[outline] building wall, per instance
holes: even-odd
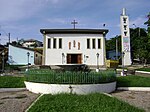
[[[8,63],[12,65],[27,65],[28,63],[28,59],[27,52],[31,53],[30,54],[29,59],[29,63],[31,63],[31,65],[34,65],[34,51],[29,50],[17,47],[10,45],[9,46],[9,52],[8,59]]]
[[[82,64],[93,65],[97,65],[97,55],[95,54],[99,53],[99,59],[98,57],[99,65],[104,65],[104,56],[105,51],[104,46],[104,38],[102,34],[48,34],[47,36],[46,34],[45,46],[44,44],[46,52],[45,53],[45,65],[54,65],[67,64],[67,54],[82,54]],[[62,49],[59,49],[58,46],[59,44],[58,39],[61,38],[62,38]],[[95,39],[96,41],[96,47],[94,50],[92,47],[92,39]],[[55,50],[53,47],[53,40],[56,39],[57,41],[57,47]],[[87,38],[90,39],[90,43],[91,47],[90,49],[87,49]],[[98,39],[101,39],[101,49],[98,49]],[[52,39],[51,40],[51,48],[48,48],[48,38]],[[71,43],[70,48],[69,50],[69,43]],[[78,44],[78,43],[80,43],[80,50]],[[62,55],[63,53],[64,55],[64,56]],[[75,42],[75,47],[74,45]]]
[[[42,65],[42,54],[41,54],[37,52],[35,52],[34,57],[35,57],[34,60],[34,64],[37,65]]]

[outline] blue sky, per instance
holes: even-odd
[[[31,39],[31,38],[43,41],[43,38],[40,32],[41,27],[42,28],[73,28],[73,25],[71,25],[71,21],[75,20],[78,21],[78,25],[75,26],[78,28],[87,28],[91,29],[95,28],[97,29],[104,28],[109,30],[109,33],[108,33],[106,38],[108,39],[116,35],[120,35],[120,15],[122,12],[122,8],[126,8],[130,21],[130,27],[135,28],[132,24],[136,24],[137,27],[141,27],[146,28],[146,27],[143,23],[147,20],[146,16],[150,10],[150,0],[0,0],[0,32],[1,34],[0,39],[0,43],[3,44],[7,41],[8,41],[8,37],[7,35],[10,31],[11,35],[11,41],[12,41],[23,38],[24,39]],[[102,24],[106,24],[105,28]]]

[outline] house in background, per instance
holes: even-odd
[[[2,68],[3,60],[4,58],[4,63],[6,63],[8,56],[8,49],[4,46],[0,44],[0,70]]]
[[[30,64],[33,65],[41,65],[42,61],[42,54],[41,54],[33,49],[28,48],[19,46],[15,46],[11,44],[9,44],[9,48],[8,59],[8,63],[11,65],[26,65],[28,64],[28,60]]]
[[[111,60],[115,60],[120,58],[121,54],[120,52],[117,53],[118,57],[116,57],[116,50],[110,50],[112,51],[107,51],[106,54],[106,58]]]
[[[41,29],[40,31],[43,35],[44,39],[43,52],[43,65],[63,65],[68,64],[66,65],[77,64],[85,64],[89,66],[95,66],[95,67],[99,64],[100,66],[104,66],[105,64],[106,57],[105,42],[105,37],[108,32],[108,30],[104,29]]]
[[[43,45],[43,43],[37,40],[33,39],[25,40],[21,39],[20,41],[19,39],[19,43],[24,47],[33,48],[38,47],[42,47]]]

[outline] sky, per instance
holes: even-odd
[[[146,28],[146,24],[145,26],[144,23],[147,19],[146,16],[150,11],[150,0],[0,0],[0,44],[4,44],[9,41],[8,40],[8,33],[10,33],[11,37],[11,41],[16,41],[20,39],[36,39],[42,41],[43,41],[43,37],[41,33],[40,34],[40,29],[44,28],[57,29],[66,29],[73,28],[73,25],[70,23],[75,19],[78,23],[75,28],[86,29],[108,29],[109,31],[107,35],[106,36],[107,40],[117,35],[120,35],[120,15],[122,12],[122,8],[126,8],[126,12],[129,17],[130,21],[130,27],[133,28],[137,27]],[[134,23],[137,26],[133,26]],[[102,25],[105,24],[105,27]]]

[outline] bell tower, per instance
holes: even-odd
[[[131,65],[132,61],[131,63],[131,57],[130,42],[130,37],[129,22],[129,18],[126,14],[126,10],[124,7],[122,13],[120,17],[121,27],[121,33],[122,47],[122,65],[126,66]]]

